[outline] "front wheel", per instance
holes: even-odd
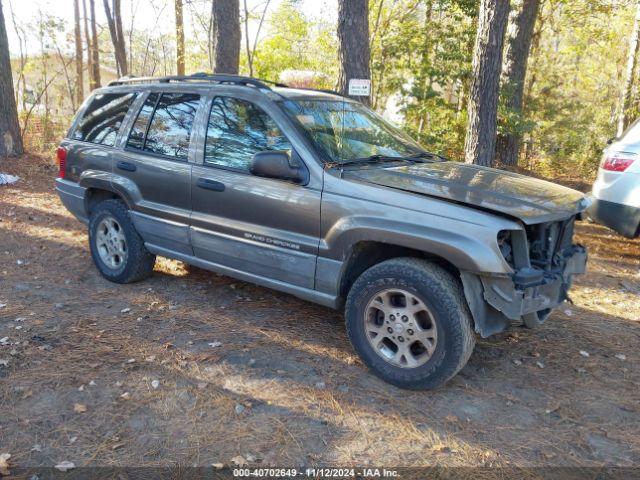
[[[106,279],[116,283],[129,283],[141,280],[151,275],[155,262],[155,256],[147,250],[142,239],[136,230],[131,219],[126,205],[120,200],[113,199],[103,201],[97,205],[91,215],[89,225],[89,239],[91,254],[97,268]]]
[[[421,259],[401,258],[386,261],[371,267],[358,278],[348,294],[345,313],[348,335],[353,346],[368,367],[380,378],[401,388],[414,389],[430,389],[438,387],[454,376],[467,362],[473,350],[475,342],[470,313],[460,284],[449,272],[434,264]]]

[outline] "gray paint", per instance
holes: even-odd
[[[116,193],[128,203],[137,229],[151,252],[276,289],[337,309],[342,303],[338,290],[348,261],[358,242],[372,242],[406,247],[445,259],[460,270],[464,289],[478,332],[485,336],[504,330],[513,316],[560,302],[567,279],[544,290],[552,300],[543,301],[537,292],[516,292],[510,277],[514,272],[499,250],[496,235],[502,230],[511,230],[519,248],[517,267],[528,265],[525,225],[570,217],[584,210],[581,193],[514,174],[448,162],[404,166],[382,165],[356,170],[325,167],[321,154],[277,104],[283,94],[292,98],[316,96],[337,99],[331,95],[291,89],[260,90],[251,86],[197,84],[152,84],[110,87],[97,92],[141,92],[123,123],[113,148],[65,139],[61,144],[69,149],[67,179],[57,181],[57,189],[66,207],[79,218],[86,220],[89,189],[95,188]],[[212,99],[219,95],[227,95],[253,102],[266,111],[286,134],[308,172],[308,182],[300,185],[285,181],[256,177],[247,173],[203,164],[206,130]],[[198,92],[202,97],[193,128],[188,160],[182,161],[125,149],[127,135],[148,93],[153,92]],[[199,178],[224,184],[223,192],[198,187]],[[135,173],[116,168],[120,160],[136,164]],[[495,286],[502,286],[503,297],[496,292]],[[524,297],[532,297],[524,307]]]

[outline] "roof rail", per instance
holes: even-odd
[[[319,92],[336,95],[336,96],[347,97],[337,91],[331,89],[315,88],[299,88],[302,90],[306,90]]]
[[[271,90],[267,83],[280,87],[287,87],[286,85],[259,79],[237,75],[225,74],[209,74],[201,72],[190,75],[181,76],[145,77],[125,77],[109,82],[108,86],[149,83],[197,82],[207,82],[223,84],[228,84],[248,86],[252,86],[261,89]]]

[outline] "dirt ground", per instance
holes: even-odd
[[[446,386],[432,392],[405,392],[384,383],[368,372],[349,346],[341,314],[286,295],[159,258],[152,279],[126,286],[109,283],[99,275],[89,258],[86,229],[63,208],[53,190],[53,161],[32,156],[17,160],[0,160],[0,171],[21,176],[19,183],[0,188],[0,305],[0,377],[0,454],[8,453],[13,466],[51,466],[67,460],[78,466],[207,465],[211,463],[292,466],[308,465],[467,466],[557,466],[640,465],[640,242],[627,240],[598,225],[579,225],[578,240],[590,248],[589,273],[577,280],[572,296],[575,305],[565,304],[538,330],[516,329],[478,343],[466,368]]]

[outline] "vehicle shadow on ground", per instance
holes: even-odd
[[[171,461],[190,462],[228,461],[233,455],[259,454],[266,464],[298,463],[373,462],[392,464],[481,464],[509,461],[554,464],[600,463],[627,464],[640,462],[638,443],[638,371],[615,359],[615,354],[633,349],[640,337],[637,323],[573,305],[571,317],[558,311],[537,331],[518,329],[479,342],[467,366],[447,385],[433,392],[404,392],[373,377],[356,357],[347,340],[341,313],[277,292],[162,259],[149,281],[125,286],[111,284],[98,275],[87,252],[85,236],[66,243],[36,231],[38,226],[80,232],[85,228],[67,216],[45,212],[28,221],[32,209],[11,205],[20,221],[34,225],[34,229],[0,229],[7,250],[22,250],[28,261],[24,270],[13,270],[0,287],[0,294],[11,298],[13,311],[0,312],[0,322],[9,323],[23,311],[33,310],[37,319],[23,334],[34,354],[20,353],[10,369],[0,399],[7,408],[0,435],[3,442],[22,446],[14,458],[45,464],[73,454],[89,463],[130,465]],[[38,456],[38,452],[28,452],[34,442],[44,438],[51,449]],[[74,402],[89,404],[91,415],[73,415]],[[160,378],[163,388],[150,388],[151,379]],[[119,397],[127,390],[133,395],[130,402]],[[100,388],[89,388],[88,383],[95,378]],[[16,269],[4,259],[1,266]],[[36,350],[48,344],[52,350]]]

